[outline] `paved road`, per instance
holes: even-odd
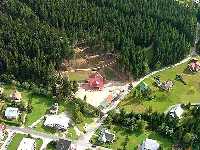
[[[58,136],[53,135],[44,133],[42,132],[36,131],[31,128],[16,127],[14,126],[7,126],[7,130],[8,128],[9,130],[17,133],[30,134],[33,136],[43,139],[50,139],[54,140],[61,139],[69,140],[69,139]]]

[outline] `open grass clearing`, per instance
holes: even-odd
[[[200,76],[200,72],[196,73],[190,73],[187,68],[187,66],[188,62],[183,64],[182,64],[174,68],[168,69],[164,71],[158,73],[144,80],[144,82],[148,84],[152,91],[152,96],[155,96],[155,99],[151,100],[139,100],[135,98],[133,98],[131,94],[124,99],[119,105],[120,108],[124,108],[126,111],[131,112],[131,111],[136,112],[144,112],[148,107],[152,107],[152,111],[164,112],[169,106],[180,103],[186,103],[190,102],[192,103],[196,103],[200,102],[200,79],[199,81]],[[162,91],[157,87],[154,84],[154,78],[156,75],[160,75],[160,77],[161,81],[170,80],[174,81],[174,85],[171,91],[167,92],[166,91]],[[175,80],[176,74],[181,74],[187,84],[188,85],[185,85],[181,82]]]

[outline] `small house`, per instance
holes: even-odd
[[[56,144],[56,150],[69,150],[71,146],[71,141],[66,140],[62,139],[59,139]]]
[[[198,59],[194,58],[192,59],[190,64],[188,64],[188,67],[191,72],[198,72],[200,69],[200,62],[199,64]]]
[[[173,86],[174,85],[172,81],[170,80],[164,82],[159,86],[164,90],[169,91]]]
[[[16,102],[20,102],[22,97],[21,94],[22,93],[16,90],[10,95],[10,96],[12,100]]]
[[[171,110],[169,112],[170,115],[175,118],[176,116],[177,118],[178,116],[179,120],[184,112],[183,107],[182,109],[181,104],[179,104],[171,108]]]
[[[141,144],[139,150],[158,150],[160,148],[160,144],[155,140],[149,139],[145,139],[147,140],[143,141],[142,146]]]
[[[44,126],[57,129],[57,130],[61,130],[63,131],[67,129],[69,125],[70,121],[70,118],[66,117],[68,116],[60,115],[49,115],[51,116],[47,116],[45,122],[44,121]]]
[[[2,95],[4,91],[4,88],[0,87],[0,95]]]
[[[115,139],[115,135],[109,132],[107,129],[103,128],[102,128],[100,132],[99,138],[99,142],[100,141],[104,143],[108,143],[106,142],[112,143],[113,143],[113,142]]]
[[[139,89],[141,93],[142,91],[142,93],[147,91],[151,89],[150,88],[146,83],[142,81],[143,82],[139,82],[141,83],[137,86],[138,91]]]
[[[7,107],[5,111],[5,117],[8,119],[17,119],[19,115],[19,109],[17,108],[11,107]]]
[[[19,146],[17,150],[35,150],[36,144],[34,143],[36,143],[34,139],[28,138],[23,138],[22,141],[21,141]]]
[[[100,73],[96,72],[92,74],[89,76],[89,77],[88,81],[89,87],[95,89],[102,90],[104,85],[104,79],[102,75]]]
[[[58,107],[59,109],[58,104],[59,103],[55,103],[54,106],[53,104],[49,111],[49,113],[54,115],[58,113]]]
[[[0,125],[0,141],[4,139],[5,132],[6,126],[1,124]]]

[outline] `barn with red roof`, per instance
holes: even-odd
[[[101,90],[103,89],[104,85],[104,79],[102,75],[100,73],[96,72],[92,74],[89,76],[88,82],[90,87],[91,88]]]

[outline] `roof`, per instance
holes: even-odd
[[[68,150],[70,148],[71,142],[72,141],[65,140],[63,139],[59,139],[57,142],[56,146],[56,150]]]
[[[106,99],[107,102],[110,103],[111,103],[113,99],[113,95],[111,94],[110,93]]]
[[[49,117],[48,115],[44,123],[45,126],[54,127],[55,127],[59,129],[67,129],[69,125],[70,120],[71,119],[66,116],[62,115],[50,115]]]
[[[179,118],[181,118],[181,114],[182,115],[184,111],[181,106],[180,104],[177,105],[171,108],[170,112],[169,112],[172,117],[176,117],[175,116]]]
[[[155,140],[149,139],[145,139],[147,140],[143,141],[143,143],[141,147],[141,150],[158,150],[160,146],[158,142]]]
[[[90,78],[102,78],[103,80],[103,76],[98,72],[94,72],[96,73],[92,73],[89,77]]]
[[[1,124],[0,125],[0,132],[4,130],[5,130],[6,126]]]
[[[149,88],[147,84],[146,83],[142,81],[139,85],[140,90],[143,91],[147,90]]]
[[[19,146],[17,150],[34,150],[35,148],[35,140],[30,138],[23,138],[22,141],[21,141]]]
[[[12,98],[18,100],[20,100],[22,98],[21,93],[22,92],[18,92],[16,89],[11,95]]]
[[[101,130],[100,136],[100,140],[104,142],[104,143],[108,142],[112,142],[115,138],[115,135],[109,132],[107,129],[103,128]]]
[[[7,107],[5,112],[5,116],[8,117],[12,117],[16,118],[19,114],[19,109],[17,108],[11,107]]]

